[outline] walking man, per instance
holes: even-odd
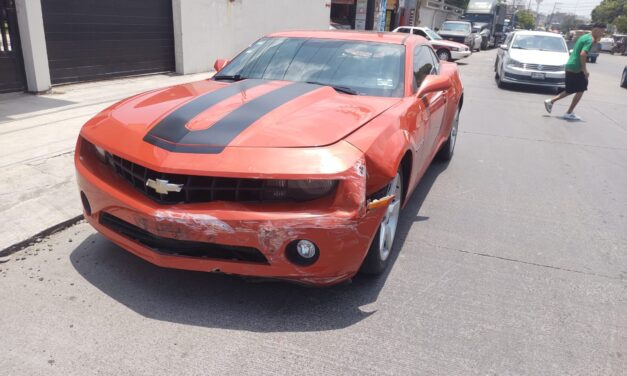
[[[567,120],[582,120],[579,116],[575,115],[573,111],[579,102],[584,93],[587,89],[589,73],[586,66],[588,54],[593,44],[599,41],[604,32],[606,24],[598,23],[593,26],[592,32],[582,36],[576,41],[576,43],[565,67],[565,90],[553,98],[544,101],[545,107],[548,113],[551,113],[554,102],[564,98],[575,93],[568,111],[562,117]]]

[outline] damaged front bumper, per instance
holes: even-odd
[[[84,200],[85,218],[97,230],[119,246],[151,263],[162,267],[257,277],[286,279],[304,283],[322,286],[335,284],[351,278],[359,269],[386,209],[385,204],[367,207],[365,165],[362,157],[347,170],[332,177],[340,181],[336,190],[331,196],[313,201],[298,203],[265,203],[215,202],[188,204],[162,205],[152,200],[106,169],[97,166],[98,161],[86,160],[77,152],[76,163],[78,184]],[[319,253],[315,262],[306,266],[297,264],[287,253],[299,239],[315,243]]]

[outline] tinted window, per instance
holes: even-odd
[[[400,28],[396,31],[399,32],[404,33],[408,33],[411,31],[407,28]]]
[[[416,91],[424,80],[426,76],[432,74],[434,67],[434,61],[432,57],[432,53],[429,48],[422,46],[418,46],[414,51],[413,72],[414,70],[414,91]]]
[[[226,67],[217,76],[239,76],[243,78],[305,82],[312,82],[347,87],[354,90],[361,95],[400,97],[404,95],[404,73],[405,47],[401,45],[382,43],[340,40],[293,38],[265,38],[260,40],[239,55]]]
[[[417,29],[414,29],[414,34],[421,36],[426,38],[427,37],[426,33],[421,30]]]
[[[439,74],[439,59],[433,50],[429,48],[426,48],[431,56],[433,63],[433,69],[432,73],[435,74]]]

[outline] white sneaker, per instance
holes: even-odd
[[[548,113],[550,114],[552,112],[553,102],[552,104],[551,99],[548,99],[544,101],[545,108]]]
[[[573,113],[566,113],[563,115],[563,119],[574,121],[581,121],[582,119],[582,118],[578,116]]]

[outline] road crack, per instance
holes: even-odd
[[[532,262],[499,256],[478,252],[456,248],[446,246],[438,245],[427,242],[425,243],[435,247],[475,256],[486,257],[511,262],[533,266],[538,267],[545,268],[567,272],[581,274],[585,275],[598,277],[615,280],[625,280],[625,278],[606,275],[597,273],[578,270],[560,267],[551,265]]]

